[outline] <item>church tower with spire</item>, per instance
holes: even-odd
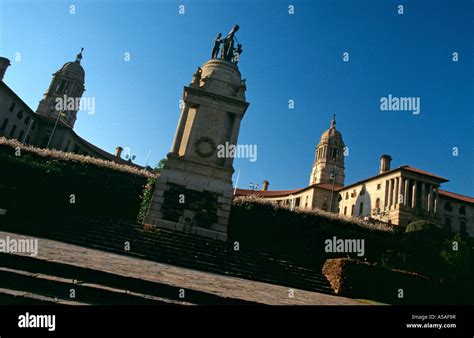
[[[345,146],[340,132],[336,128],[336,120],[334,115],[330,125],[330,128],[322,134],[320,141],[316,148],[315,160],[312,168],[309,185],[322,183],[333,184],[336,186],[343,186],[345,177],[344,170],[344,150]]]
[[[75,61],[65,63],[62,68],[53,74],[53,78],[49,87],[45,93],[37,108],[36,113],[43,116],[53,119],[57,119],[59,113],[60,115],[60,121],[65,125],[73,129],[77,117],[77,113],[79,109],[79,100],[85,90],[84,85],[85,73],[81,63],[83,48],[82,48]],[[62,100],[63,105],[63,109],[57,109],[58,105],[58,98]]]

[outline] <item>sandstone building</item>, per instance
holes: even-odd
[[[420,219],[429,220],[449,230],[474,236],[474,198],[458,194],[440,189],[441,185],[449,180],[422,170],[406,165],[391,169],[391,156],[382,154],[380,161],[380,168],[378,174],[355,183],[344,185],[344,156],[345,146],[341,134],[336,128],[336,121],[333,117],[330,128],[323,133],[320,141],[316,148],[315,161],[310,176],[309,186],[299,189],[272,191],[268,191],[268,181],[263,186],[263,191],[255,191],[243,189],[236,189],[236,196],[240,196],[254,194],[271,201],[294,208],[305,209],[312,209],[316,208],[351,217],[358,217],[370,221],[378,221],[400,226],[407,226],[410,222]]]
[[[79,102],[85,90],[85,72],[81,64],[82,54],[82,49],[74,61],[65,63],[58,71],[54,73],[50,84],[39,104],[35,112],[3,81],[6,70],[10,65],[8,58],[0,57],[0,137],[11,139],[16,139],[22,143],[42,148],[49,148],[67,152],[71,152],[135,166],[130,160],[121,159],[121,147],[116,148],[115,154],[109,153],[92,144],[81,137],[73,130],[79,108],[76,106],[59,111],[56,107],[57,99],[66,97]]]

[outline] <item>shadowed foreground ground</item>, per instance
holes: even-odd
[[[0,278],[0,293],[15,298],[47,293],[50,300],[64,303],[68,301],[65,290],[78,289],[75,299],[68,300],[84,304],[100,304],[102,299],[112,299],[111,303],[121,303],[120,297],[124,298],[126,303],[131,301],[141,303],[140,299],[150,303],[212,304],[255,303],[277,305],[362,305],[363,303],[352,299],[297,289],[291,290],[287,287],[220,275],[111,253],[46,239],[38,238],[38,256],[32,257],[25,252],[12,255],[1,254],[0,273],[9,278]],[[36,292],[28,289],[28,282],[14,282],[18,280],[33,280],[32,288],[45,284],[46,291]],[[34,238],[7,232],[0,232],[0,238]],[[89,301],[77,294],[82,290],[89,295],[100,301]],[[27,290],[18,290],[24,285]],[[184,298],[178,296],[184,293]],[[17,291],[30,291],[22,293]]]

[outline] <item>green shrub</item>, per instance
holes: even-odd
[[[148,179],[147,183],[144,188],[143,192],[144,193],[140,196],[141,200],[140,210],[138,215],[137,220],[139,223],[143,223],[144,220],[148,211],[149,206],[151,202],[153,194],[157,180],[157,177],[152,177]]]

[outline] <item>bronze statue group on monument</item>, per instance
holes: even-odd
[[[225,38],[221,39],[222,35],[220,32],[215,40],[213,49],[211,55],[212,59],[218,58],[221,43],[223,46],[221,52],[220,58],[227,61],[232,62],[237,65],[239,61],[240,55],[243,53],[242,44],[240,44],[234,34],[239,30],[239,25],[234,25],[228,35]],[[235,40],[237,43],[237,48],[234,47]]]

